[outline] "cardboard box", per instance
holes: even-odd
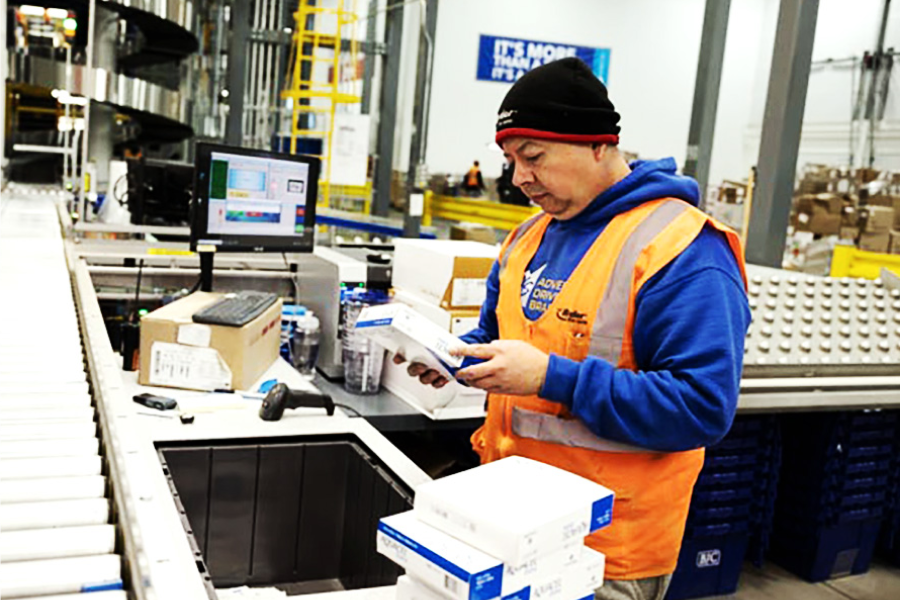
[[[859,222],[859,216],[858,209],[852,205],[845,205],[842,210],[841,215],[841,227],[849,227],[858,228]]]
[[[415,293],[400,289],[394,289],[394,301],[407,305],[436,324],[457,336],[465,334],[476,328],[479,323],[480,309],[471,308],[459,309],[445,309],[431,302],[423,296]]]
[[[859,236],[859,227],[846,227],[842,226],[840,229],[839,236],[840,239],[849,240],[856,240]]]
[[[820,235],[838,235],[842,221],[842,216],[840,213],[836,214],[831,213],[821,206],[813,206],[809,212],[799,212],[795,214],[792,223],[796,231],[802,231],[809,232]]]
[[[221,298],[223,294],[197,292],[147,314],[141,319],[139,384],[143,385],[208,390],[220,388],[245,390],[250,388],[275,361],[279,354],[282,303],[280,299],[255,319],[242,327],[231,327],[193,323],[192,315]]]
[[[464,222],[451,226],[450,232],[450,240],[466,240],[479,242],[494,246],[498,243],[496,229],[482,224]]]
[[[860,209],[860,226],[862,231],[868,233],[888,233],[892,228],[894,221],[894,212],[892,208],[881,206],[867,206]]]
[[[499,252],[495,246],[470,241],[401,239],[395,240],[392,283],[394,287],[415,293],[444,308],[480,308],[486,296],[486,279]]]
[[[416,490],[414,509],[417,518],[509,564],[521,564],[533,558],[554,552],[600,528],[607,526],[612,518],[613,492],[602,486],[579,476],[546,464],[520,457],[510,457],[421,485]]]
[[[581,600],[593,600],[595,590],[602,587],[605,564],[605,558],[603,554],[584,547],[583,551],[587,556],[581,561],[582,566],[569,568],[557,573],[551,578],[540,581],[512,594],[502,596],[501,600]],[[447,600],[448,596],[435,590],[414,576],[404,575],[397,579],[396,600]],[[449,583],[453,579],[448,579],[444,582]]]
[[[889,252],[892,254],[900,255],[900,231],[894,231],[890,232],[890,243]]]
[[[486,392],[477,388],[466,386],[453,379],[440,388],[422,384],[417,377],[410,376],[407,371],[409,363],[398,365],[393,363],[391,356],[384,363],[381,383],[384,387],[408,404],[435,420],[470,418],[479,418],[485,415]]]
[[[423,363],[439,371],[446,377],[452,379],[455,372],[462,364],[463,357],[451,356],[448,351],[453,347],[465,345],[461,340],[404,304],[398,303],[366,307],[361,311],[355,326],[355,331],[395,354],[400,354],[410,361]]]
[[[883,253],[887,253],[890,247],[891,241],[891,234],[888,232],[880,233],[862,232],[858,241],[858,248],[865,251]]]
[[[557,552],[517,565],[507,566],[500,560],[418,520],[412,510],[380,519],[376,540],[377,551],[399,565],[418,581],[441,593],[444,597],[457,600],[488,600],[517,594],[536,583],[551,580],[568,568],[582,564],[583,540],[578,540]],[[572,578],[585,577],[581,572],[572,573]]]

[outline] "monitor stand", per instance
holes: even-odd
[[[213,275],[214,251],[202,250],[198,248],[198,252],[200,259],[200,291],[207,292],[212,292],[212,287]]]

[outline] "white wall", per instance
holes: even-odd
[[[427,160],[430,172],[464,173],[474,158],[481,161],[486,176],[499,175],[503,156],[491,147],[497,108],[511,85],[476,80],[479,35],[484,34],[610,48],[609,90],[611,99],[622,116],[621,147],[647,158],[674,156],[681,167],[685,156],[705,0],[557,0],[550,2],[531,0],[441,0],[439,7]],[[759,136],[767,91],[779,0],[732,0],[725,54],[710,182],[743,178],[758,158]],[[807,161],[846,162],[850,97],[850,71],[820,68],[811,74],[799,165]],[[857,56],[874,47],[882,0],[821,0],[813,60]],[[881,156],[875,165],[900,167],[900,65],[893,74],[893,90],[888,107],[889,122],[883,125]],[[893,8],[885,45],[900,47],[900,7]]]
[[[490,148],[494,137],[496,112],[511,84],[475,80],[480,34],[504,36],[611,49],[609,87],[611,99],[622,116],[621,147],[648,156],[676,156],[680,162],[685,153],[704,4],[703,0],[633,0],[626,2],[611,0],[557,0],[550,2],[511,0],[443,0],[439,6],[427,159],[430,171],[463,173],[475,158],[481,161],[486,176],[499,175],[503,156]]]

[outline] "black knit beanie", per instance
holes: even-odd
[[[594,142],[618,145],[620,128],[617,124],[620,118],[609,99],[606,87],[581,59],[569,57],[540,66],[524,74],[510,89],[501,105],[496,126],[496,141],[499,145],[507,137],[518,136],[574,142]]]

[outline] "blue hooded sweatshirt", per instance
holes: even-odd
[[[579,362],[552,353],[540,397],[564,405],[599,437],[658,451],[675,452],[711,445],[721,439],[731,427],[739,393],[745,337],[751,318],[741,273],[724,234],[708,225],[682,253],[644,284],[637,297],[633,337],[637,371],[622,370],[602,359],[593,356]],[[526,317],[534,321],[545,311],[579,262],[613,217],[645,202],[666,197],[679,198],[697,206],[700,192],[694,179],[676,175],[675,159],[669,159],[633,162],[631,174],[599,195],[587,208],[571,220],[551,222],[526,272],[521,291]],[[499,291],[499,265],[495,263],[487,281],[487,297],[481,311],[479,327],[461,337],[467,343],[486,343],[499,338],[496,310]]]

